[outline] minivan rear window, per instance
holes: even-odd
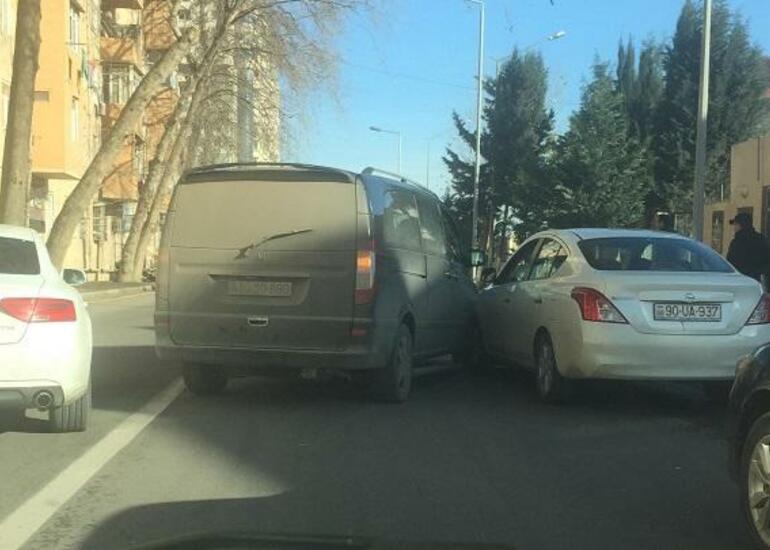
[[[178,186],[173,204],[170,246],[179,247],[240,250],[256,248],[260,250],[307,251],[356,250],[356,209],[355,186],[349,182],[327,181],[294,181],[249,180],[198,181]]]
[[[40,273],[40,266],[35,243],[31,241],[5,237],[0,237],[0,274],[27,275],[36,275]]]
[[[688,239],[633,237],[619,237],[615,238],[601,238],[579,241],[579,247],[591,267],[603,271],[645,271],[668,272],[710,272],[729,273],[734,271],[724,259],[711,249],[700,243]]]

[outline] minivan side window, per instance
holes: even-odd
[[[402,248],[417,251],[421,250],[420,226],[415,198],[411,192],[391,187],[385,194],[385,202],[382,219],[383,237],[386,245],[396,248]]]
[[[541,280],[550,278],[561,266],[567,258],[567,254],[565,248],[558,242],[552,239],[545,239],[541,247],[533,264],[530,280]]]
[[[522,246],[513,256],[505,266],[496,279],[495,284],[497,285],[520,282],[528,278],[532,264],[534,251],[539,241],[533,240]]]
[[[448,213],[442,207],[440,210],[444,224],[447,250],[449,256],[451,260],[460,263],[465,263],[460,240],[455,223]]]
[[[437,204],[433,201],[425,197],[418,195],[417,200],[419,209],[421,234],[424,253],[444,257],[446,254],[446,249],[443,225]]]

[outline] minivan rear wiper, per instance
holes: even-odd
[[[270,235],[258,241],[239,249],[237,254],[234,259],[236,260],[245,258],[250,251],[259,247],[268,242],[282,238],[306,233],[314,231],[310,228],[305,228],[307,229],[296,230]]]

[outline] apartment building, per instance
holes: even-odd
[[[172,13],[172,0],[44,0],[41,21],[41,42],[38,72],[35,85],[32,133],[32,171],[29,210],[29,224],[47,236],[64,202],[77,184],[100,146],[103,136],[111,129],[134,90],[146,73],[176,39],[172,25],[190,17],[185,0],[177,4],[177,13]],[[87,211],[66,255],[65,266],[84,268],[95,279],[107,279],[115,272],[136,206],[138,194],[169,117],[177,104],[183,73],[171,75],[163,89],[152,101],[139,124],[126,139],[115,163],[93,203]],[[254,159],[276,161],[279,154],[279,92],[277,72],[265,61],[253,81],[253,98],[262,108],[249,117]],[[0,0],[0,131],[3,139],[12,72],[13,44],[18,0]],[[233,102],[232,120],[221,119],[220,125],[232,124],[231,131],[235,134],[237,104]]]

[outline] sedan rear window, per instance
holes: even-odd
[[[0,274],[29,275],[36,275],[40,273],[40,266],[35,243],[31,241],[17,239],[4,237],[0,237]]]
[[[695,241],[684,239],[631,237],[601,238],[580,241],[579,246],[588,263],[595,269],[605,271],[647,271],[670,272],[712,272],[729,273],[734,271],[724,259],[711,249]]]

